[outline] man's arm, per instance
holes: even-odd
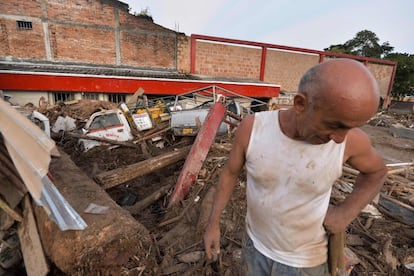
[[[353,191],[342,203],[337,206],[330,206],[327,213],[324,223],[325,228],[332,233],[344,231],[348,224],[352,222],[366,205],[370,203],[375,196],[379,193],[385,180],[387,174],[387,170],[381,157],[373,148],[368,137],[362,130],[356,128],[349,131],[347,138],[347,143],[345,151],[345,161],[360,172],[355,181]]]
[[[219,225],[221,213],[227,204],[237,183],[238,177],[244,165],[245,159],[245,153],[247,148],[254,119],[254,116],[247,116],[240,124],[236,132],[229,158],[220,175],[219,181],[214,202],[207,227],[204,236],[204,240],[207,259],[212,260],[217,256],[220,250],[220,230]]]

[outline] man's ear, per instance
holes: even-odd
[[[296,113],[301,113],[305,111],[308,106],[308,99],[306,95],[301,93],[299,93],[295,95],[293,101],[293,106]]]

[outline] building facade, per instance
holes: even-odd
[[[122,101],[138,89],[142,78],[152,78],[161,82],[166,79],[205,80],[221,80],[233,82],[242,82],[265,83],[280,86],[280,91],[295,92],[300,76],[310,67],[324,60],[338,56],[321,51],[244,41],[195,35],[189,36],[163,27],[153,22],[151,18],[131,15],[127,4],[114,0],[9,0],[0,2],[0,89],[9,94],[20,104],[27,102],[37,103],[38,98],[42,96],[50,102],[74,100],[84,98],[116,101]],[[63,81],[61,87],[49,87],[39,80],[30,85],[23,85],[24,79],[11,77],[11,74],[20,74],[23,72],[35,75],[46,74],[58,77],[63,75],[78,76],[114,76],[135,81],[137,88],[130,85],[109,85],[110,89],[102,89],[99,84],[86,88],[83,84],[66,89],[69,85]],[[359,57],[347,56],[363,61],[377,78],[384,98],[390,93],[396,64]],[[146,93],[158,93],[152,86],[146,86]]]

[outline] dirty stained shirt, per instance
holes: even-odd
[[[338,144],[333,141],[320,145],[312,145],[304,142],[291,139],[283,134],[279,124],[278,111],[256,112],[252,131],[246,155],[247,185],[247,213],[246,217],[247,231],[257,250],[266,256],[278,262],[295,267],[312,267],[322,264],[327,261],[327,237],[323,225],[324,218],[328,207],[332,186],[335,180],[341,176],[345,142]]]

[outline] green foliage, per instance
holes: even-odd
[[[343,53],[348,54],[368,57],[375,58],[380,58],[384,56],[393,51],[394,47],[390,46],[389,42],[385,42],[380,45],[379,43],[379,39],[376,34],[368,30],[364,30],[357,33],[354,38],[347,41],[343,44],[332,45],[328,48],[323,49],[326,51],[329,51],[337,53]]]
[[[397,67],[392,93],[393,96],[402,96],[407,95],[414,96],[414,56],[406,53],[391,53],[386,56],[385,59],[390,60],[397,62]]]
[[[387,42],[380,44],[379,39],[374,32],[367,30],[362,30],[355,35],[355,37],[347,41],[343,44],[335,44],[323,50],[337,53],[341,53],[381,59],[381,58],[397,62],[397,68],[394,80],[394,83],[392,91],[392,95],[395,96],[414,95],[414,55],[399,53],[393,53],[394,48]]]
[[[150,21],[153,22],[153,20],[152,16],[149,11],[149,10],[148,6],[147,8],[143,9],[138,13],[134,13],[135,16],[140,17],[142,18]]]
[[[326,48],[323,50],[335,53],[338,53],[351,54],[351,51],[349,49],[345,48],[345,45],[341,44],[335,44],[337,45],[332,45],[328,48]]]

